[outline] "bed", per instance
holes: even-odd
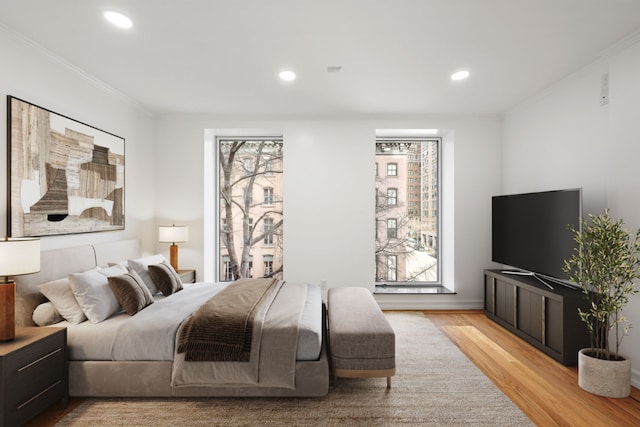
[[[252,356],[258,352],[262,355],[252,368],[244,362],[185,362],[184,355],[178,352],[175,344],[192,313],[213,296],[224,290],[227,285],[206,283],[184,284],[183,289],[168,296],[155,294],[153,303],[132,316],[119,311],[96,323],[88,320],[80,322],[64,320],[53,325],[67,327],[69,363],[69,392],[71,396],[115,397],[210,396],[285,396],[308,397],[326,395],[329,387],[329,367],[326,344],[325,310],[318,287],[279,281],[270,303],[264,306],[264,330],[253,329],[253,336],[265,336],[264,341],[259,347],[254,345]],[[41,255],[41,271],[35,274],[16,277],[16,324],[26,326],[34,326],[34,312],[51,305],[41,291],[41,285],[65,278],[74,273],[91,272],[97,268],[113,268],[123,261],[141,258],[140,242],[136,240],[123,241],[43,251]],[[295,330],[293,351],[287,350],[284,354],[278,341],[282,336],[282,316],[300,318]],[[251,372],[236,377],[236,365]],[[147,329],[149,325],[164,324],[170,329]],[[290,360],[291,368],[282,368],[285,359]],[[299,314],[289,314],[297,303]],[[182,321],[171,321],[174,312]],[[159,340],[153,336],[165,337]]]

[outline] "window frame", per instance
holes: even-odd
[[[224,258],[223,252],[227,250],[226,246],[221,244],[220,233],[222,229],[222,224],[220,194],[221,189],[220,168],[220,146],[221,142],[248,141],[254,143],[265,141],[280,144],[280,151],[284,145],[284,140],[282,136],[234,136],[214,135],[211,140],[209,155],[213,159],[210,178],[212,185],[212,191],[213,195],[210,233],[212,237],[213,257],[211,272],[207,273],[205,265],[205,275],[212,274],[213,278],[208,280],[218,283],[230,282],[228,280],[224,280],[222,276],[229,276]],[[270,236],[271,244],[264,245],[262,239],[255,241],[255,248],[262,247],[272,251],[271,277],[281,277],[283,273],[283,247],[282,226],[284,215],[284,201],[281,197],[283,183],[281,180],[277,185],[271,186],[270,204],[268,205],[259,202],[255,197],[261,197],[254,192],[249,195],[245,188],[242,197],[245,201],[248,195],[253,206],[265,205],[269,209],[275,209],[280,217],[272,217],[272,224],[270,228]],[[285,170],[276,168],[274,161],[270,161],[268,166],[259,168],[258,173],[272,179],[279,174],[283,174]],[[246,225],[250,233],[256,232],[262,221],[259,215],[255,218],[250,216]],[[245,270],[254,278],[258,264],[254,263],[254,254],[250,254]],[[241,172],[244,177],[247,172],[247,164],[255,168],[255,163],[247,162],[247,158],[243,156],[235,159],[241,161]],[[259,191],[257,185],[253,191]],[[262,274],[258,269],[257,274]]]
[[[407,154],[406,182],[399,185],[397,179],[403,180],[399,169],[398,176],[392,176],[392,182],[386,182],[388,187],[375,190],[379,198],[384,193],[386,207],[396,209],[404,205],[404,214],[419,217],[420,224],[427,224],[426,233],[421,229],[417,229],[417,236],[412,236],[416,229],[411,230],[411,225],[407,229],[413,234],[405,236],[399,224],[396,229],[396,235],[399,241],[406,237],[407,241],[404,245],[413,245],[417,249],[423,245],[434,252],[430,252],[435,259],[437,271],[435,280],[408,280],[404,281],[390,280],[388,270],[381,276],[376,272],[374,284],[379,285],[419,287],[430,286],[442,286],[443,276],[443,246],[442,242],[443,226],[442,210],[443,202],[442,193],[443,183],[442,158],[443,142],[441,137],[376,137],[376,164],[386,164],[395,162],[391,161],[385,162],[384,157],[386,150],[378,150],[377,143],[409,143],[434,142],[419,155]],[[411,191],[417,191],[415,186],[420,182],[420,187],[429,183],[431,188],[424,192],[420,191],[419,200],[409,190],[409,184],[414,186]],[[377,253],[376,249],[376,270],[380,267],[378,263],[380,256],[384,257],[384,268],[388,268],[388,256],[392,256],[393,252]],[[383,230],[388,230],[386,220],[394,217],[381,215],[376,211],[376,224],[384,219],[385,223]],[[405,274],[404,269],[397,265],[402,257],[397,256],[396,262],[396,279]],[[420,171],[410,172],[410,163],[420,161]],[[394,200],[385,192],[391,189],[396,189],[395,204],[388,204]],[[402,184],[406,192],[406,201],[399,200],[403,192],[397,191]],[[376,225],[376,247],[378,240],[387,237],[379,232]],[[376,183],[379,179],[383,181],[386,177],[376,175]],[[435,224],[435,229],[428,226],[430,220]],[[435,177],[435,182],[430,180]],[[434,245],[428,245],[431,241]],[[377,206],[381,206],[378,201]]]

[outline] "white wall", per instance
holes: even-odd
[[[637,165],[640,158],[640,129],[638,125],[640,105],[640,43],[636,43],[573,75],[511,112],[504,121],[503,184],[506,192],[534,191],[560,188],[583,187],[584,213],[601,213],[605,207],[609,207],[613,216],[624,219],[627,226],[634,229],[640,228],[640,179]],[[624,311],[625,315],[635,327],[623,341],[622,352],[632,358],[633,386],[640,387],[640,295],[636,295]],[[610,103],[606,107],[599,104],[601,75],[608,72],[610,85]]]
[[[132,238],[142,238],[145,251],[155,250],[153,240],[155,214],[155,188],[152,184],[155,178],[155,166],[153,160],[155,120],[149,113],[122,96],[107,89],[78,71],[47,54],[40,48],[26,42],[0,26],[0,51],[2,55],[2,65],[0,69],[0,136],[0,174],[2,181],[0,188],[0,233],[6,236],[7,194],[6,172],[7,164],[6,131],[6,96],[11,95],[69,117],[125,138],[125,151],[126,159],[125,186],[126,227],[124,231],[107,232],[45,237],[41,238],[41,247],[45,249]]]
[[[640,44],[630,47],[566,79],[508,114],[503,125],[496,118],[432,117],[286,118],[216,117],[169,115],[157,120],[143,108],[0,26],[0,96],[12,95],[126,138],[126,231],[43,237],[43,249],[130,238],[142,238],[145,253],[161,251],[168,255],[168,246],[157,242],[157,225],[172,222],[190,225],[190,241],[180,245],[180,265],[203,271],[204,224],[203,149],[205,128],[282,129],[285,139],[286,279],[316,282],[327,280],[329,286],[373,286],[374,134],[376,128],[445,128],[444,156],[452,156],[454,168],[444,171],[444,228],[449,240],[443,240],[445,285],[454,287],[458,295],[429,295],[421,296],[381,295],[378,299],[384,308],[481,308],[483,299],[482,270],[490,266],[490,197],[495,194],[583,186],[586,212],[599,212],[607,205],[631,227],[640,227],[640,183],[636,166],[640,153],[640,128],[637,124],[640,103]],[[635,385],[640,387],[640,296],[635,296],[624,314],[637,326],[623,344],[623,351],[632,357]],[[611,91],[610,106],[599,107],[600,76],[609,71]],[[6,178],[0,186],[0,232],[6,234]],[[6,177],[6,139],[2,139],[0,150],[0,176]],[[0,102],[0,117],[6,117],[6,101]],[[6,135],[6,118],[0,121],[0,135]]]
[[[205,129],[281,129],[284,137],[285,279],[295,281],[319,282],[325,279],[329,287],[364,286],[374,289],[374,197],[375,129],[429,128],[450,129],[445,139],[445,156],[455,156],[453,177],[445,172],[445,225],[455,242],[443,240],[445,283],[456,288],[457,295],[379,295],[378,299],[384,308],[481,308],[483,303],[482,270],[490,266],[490,196],[499,193],[501,188],[500,153],[500,122],[494,118],[409,117],[401,118],[321,118],[207,117],[187,115],[167,115],[158,119],[157,164],[157,213],[159,222],[179,222],[190,226],[190,241],[180,245],[180,267],[195,268],[201,281],[204,263],[203,146]],[[160,252],[168,249],[159,245]]]

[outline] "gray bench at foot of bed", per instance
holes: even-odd
[[[368,289],[359,287],[329,288],[327,299],[328,311],[329,349],[333,372],[335,377],[355,378],[374,377],[387,377],[387,388],[391,387],[391,376],[395,375],[395,333]]]

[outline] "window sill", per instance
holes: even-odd
[[[397,285],[375,285],[374,294],[447,294],[451,295],[457,293],[442,286],[437,285],[425,286]]]

